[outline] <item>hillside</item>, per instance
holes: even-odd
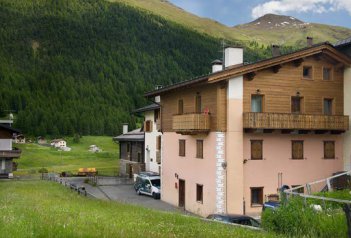
[[[135,125],[135,119],[129,114],[132,110],[148,103],[143,96],[146,91],[151,90],[157,85],[166,85],[211,72],[210,62],[221,57],[219,40],[183,27],[158,16],[122,4],[112,3],[102,0],[38,0],[34,1],[20,0],[0,0],[0,118],[8,111],[13,111],[16,117],[15,126],[26,134],[39,136],[48,134],[54,136],[70,135],[77,133],[84,135],[118,135],[121,131],[121,124],[128,121],[132,129]],[[253,43],[245,52],[245,61],[255,61],[270,55],[270,49]]]
[[[293,35],[286,27],[274,28],[261,28],[258,26],[250,23],[233,27],[229,27],[210,19],[199,17],[189,13],[165,0],[108,0],[114,2],[123,2],[130,5],[141,8],[190,28],[213,36],[228,39],[235,41],[251,42],[254,41],[260,44],[270,45],[273,44],[280,44],[297,46],[301,46],[305,45],[305,40],[307,36],[313,36],[316,42],[329,41],[333,43],[341,39],[346,38],[351,35],[351,29],[342,27],[325,25],[321,24],[307,23],[304,27],[296,28]],[[270,21],[279,24],[285,21],[280,21],[280,17],[287,18],[291,17],[274,15],[278,18]],[[269,14],[266,18],[271,16],[273,14]]]

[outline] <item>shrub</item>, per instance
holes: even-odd
[[[37,171],[40,173],[48,173],[48,170],[45,168],[41,168]]]
[[[275,211],[267,210],[262,214],[262,226],[265,230],[272,231],[289,236],[304,237],[347,237],[347,227],[345,214],[339,209],[335,209],[333,210],[329,209],[318,212],[314,210],[309,204],[305,205],[304,200],[299,197],[291,198],[288,203],[287,203]]]

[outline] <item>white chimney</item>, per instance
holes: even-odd
[[[158,95],[159,96],[155,96],[154,100],[156,103],[160,103],[160,96]]]
[[[128,123],[124,123],[123,126],[123,134],[129,133],[128,132]]]
[[[222,61],[218,60],[214,60],[211,64],[212,64],[212,73],[213,73],[223,70],[223,65]]]
[[[243,64],[243,48],[239,47],[226,47],[225,49],[224,60],[224,64],[225,68],[236,65]]]

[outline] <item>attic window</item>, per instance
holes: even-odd
[[[304,66],[303,69],[303,78],[306,79],[312,79],[312,66]]]

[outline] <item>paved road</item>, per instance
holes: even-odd
[[[131,181],[127,182],[123,180],[122,184],[118,178],[105,178],[99,182],[104,185],[94,186],[84,183],[85,177],[71,177],[69,178],[63,178],[63,180],[72,183],[74,183],[79,186],[84,186],[87,192],[91,194],[98,199],[119,201],[123,203],[130,204],[139,205],[148,208],[164,211],[174,212],[178,212],[189,215],[191,214],[179,208],[166,203],[160,200],[156,200],[151,197],[143,195],[137,195],[134,189]]]

